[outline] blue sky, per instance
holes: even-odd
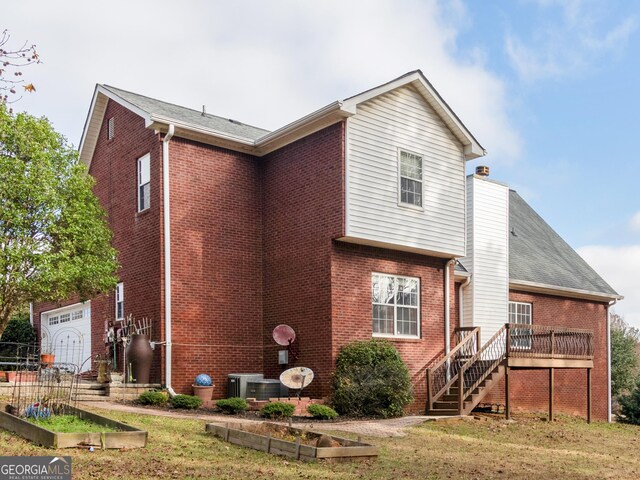
[[[37,92],[26,97],[15,107],[50,118],[73,143],[78,143],[95,83],[105,83],[198,109],[205,103],[209,112],[273,130],[337,99],[345,98],[419,67],[490,153],[487,157],[469,164],[470,171],[479,163],[490,165],[493,177],[512,186],[626,298],[614,308],[640,328],[640,203],[635,170],[640,164],[636,151],[640,94],[640,7],[636,2],[589,0],[515,0],[493,1],[380,0],[304,2],[295,0],[249,1],[110,1],[108,8],[96,2],[34,0],[3,5],[2,28],[9,28],[15,41],[27,40],[37,44],[45,64],[25,70],[25,77],[36,84]]]

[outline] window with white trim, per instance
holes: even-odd
[[[422,156],[402,150],[399,150],[399,203],[402,205],[423,208],[423,160]]]
[[[138,212],[148,209],[150,205],[150,154],[147,154],[137,160],[138,194]]]
[[[115,132],[115,122],[113,117],[110,117],[108,121],[108,129],[107,127],[108,133],[107,131],[108,136],[108,140],[110,140],[114,138]]]
[[[509,301],[509,323],[520,325],[532,325],[532,303]],[[532,329],[528,328],[511,327],[511,348],[529,349],[531,348],[532,338]]]
[[[420,284],[418,278],[372,273],[372,308],[373,336],[392,336],[412,338],[418,338],[420,334],[419,327],[420,314],[419,309],[419,300]]]
[[[57,316],[50,316],[48,319],[48,325],[57,325],[59,322],[59,317]]]
[[[115,316],[116,320],[124,320],[124,296],[123,283],[118,283],[116,287],[115,296]]]

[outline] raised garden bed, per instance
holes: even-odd
[[[0,403],[0,427],[13,432],[41,446],[53,448],[86,447],[95,447],[105,449],[138,448],[146,446],[148,433],[136,428],[84,410],[70,406],[65,406],[65,413],[95,425],[95,431],[71,432],[53,431],[43,427],[43,421],[34,422],[20,418],[6,411],[6,405]],[[64,429],[59,426],[53,428]],[[81,430],[86,430],[83,426]]]
[[[307,461],[312,461],[321,459],[346,460],[370,459],[378,456],[378,447],[365,443],[319,433],[266,422],[252,424],[217,424],[211,423],[206,425],[205,431],[233,444],[250,448],[272,454],[285,456]],[[318,440],[323,437],[323,441],[318,447]],[[328,443],[332,446],[321,446]]]

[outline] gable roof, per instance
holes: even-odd
[[[112,100],[124,106],[144,119],[146,127],[165,133],[171,123],[175,126],[175,135],[205,143],[261,156],[299,139],[329,126],[355,114],[359,104],[395,89],[410,85],[416,88],[462,144],[464,148],[465,159],[469,160],[487,154],[484,149],[431,84],[419,69],[379,86],[343,100],[336,101],[272,132],[214,115],[204,115],[199,111],[158,100],[107,85],[97,85],[85,124],[80,144],[80,158],[86,165],[90,165],[108,102]]]
[[[565,296],[585,298],[621,299],[618,293],[592,269],[582,257],[572,248],[524,201],[516,191],[510,189],[509,204],[509,271],[511,288],[548,293],[555,291],[565,292]]]

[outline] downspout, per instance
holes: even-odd
[[[169,124],[167,132],[163,139],[162,152],[163,184],[163,215],[164,269],[164,289],[165,293],[164,297],[165,317],[165,382],[167,390],[171,396],[175,396],[176,394],[172,387],[172,343],[171,312],[171,251],[170,247],[171,241],[170,218],[169,159],[169,143],[174,134],[175,128],[173,124]]]
[[[465,288],[470,284],[471,280],[471,276],[468,276],[466,280],[460,285],[459,292],[459,306],[458,310],[459,314],[459,320],[460,326],[463,326],[464,300],[463,295],[463,289],[467,289]],[[478,344],[478,348],[480,347]]]
[[[29,320],[32,327],[34,325],[33,316],[33,302],[30,302],[29,305]]]
[[[608,387],[607,391],[608,405],[607,419],[610,424],[612,421],[612,401],[611,388],[612,384],[611,373],[611,329],[610,312],[610,308],[616,304],[618,300],[615,299],[609,303],[606,309],[607,323],[606,321],[607,327],[607,381]]]
[[[456,260],[454,259],[450,259],[445,266],[444,283],[445,281],[444,296],[444,328],[445,342],[444,340],[445,355],[448,355],[450,351],[450,308],[451,310],[450,301],[450,270],[451,266],[455,264]]]

